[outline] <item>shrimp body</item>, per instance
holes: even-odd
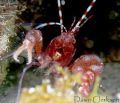
[[[68,65],[72,59],[74,55],[75,51],[75,46],[74,46],[76,41],[74,37],[75,36],[71,36],[66,33],[63,33],[63,34],[54,38],[47,47],[45,51],[45,53],[51,57],[54,62],[58,62],[60,65],[60,66],[64,67]]]

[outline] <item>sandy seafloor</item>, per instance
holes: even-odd
[[[101,81],[99,87],[98,93],[102,95],[104,94],[105,96],[112,97],[112,99],[117,99],[119,100],[118,102],[114,101],[110,103],[120,103],[120,67],[120,63],[106,63],[105,66],[103,73],[101,75]],[[37,85],[41,83],[41,76],[39,76],[35,75],[32,71],[28,71],[25,75],[23,83],[23,87],[31,87]],[[17,90],[17,86],[13,86],[9,87],[6,91],[4,95],[0,95],[0,103],[14,103],[16,96]],[[18,79],[21,75],[21,69],[20,71],[17,76],[18,76]]]

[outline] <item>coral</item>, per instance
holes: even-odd
[[[61,77],[56,79],[54,84],[53,87],[50,83],[50,80],[49,79],[45,79],[42,84],[43,85],[38,85],[34,88],[25,88],[23,89],[19,103],[26,103],[24,102],[31,103],[56,103],[54,102],[59,103],[74,103],[74,95],[76,94],[74,90],[73,91],[73,87],[75,80],[79,85],[80,81],[80,74],[76,75],[72,75],[65,71],[60,67],[57,67],[57,69],[64,75]]]
[[[17,10],[19,5],[17,4],[19,3],[15,3],[5,2],[4,3],[0,3],[0,11],[1,9],[0,16],[0,56],[4,55],[4,54],[9,52],[10,50],[10,48],[12,44],[10,44],[14,41],[13,40],[17,35],[15,29],[16,31],[16,27],[15,23],[17,18],[18,20],[17,13],[18,15],[21,11],[22,10]],[[2,5],[4,6],[1,6]]]
[[[53,86],[50,84],[50,80],[49,79],[45,79],[42,83],[42,85],[38,85],[35,87],[28,88],[24,88],[22,91],[21,97],[19,103],[26,103],[24,102],[29,103],[81,103],[82,100],[82,103],[87,103],[89,102],[85,102],[86,99],[86,101],[90,100],[90,102],[89,103],[94,103],[94,101],[92,101],[95,96],[100,96],[102,100],[103,98],[104,100],[105,96],[102,96],[97,93],[99,85],[98,87],[98,85],[100,81],[100,77],[97,77],[96,81],[95,82],[95,86],[94,84],[93,90],[89,96],[88,97],[84,97],[78,92],[78,88],[76,87],[77,92],[75,92],[75,84],[74,86],[75,81],[79,84],[81,83],[80,76],[81,78],[81,74],[77,75],[71,75],[71,74],[60,67],[57,67],[57,71],[58,69],[62,74],[63,76],[61,78],[57,78],[55,81],[54,85]],[[95,101],[98,101],[99,98],[96,98]],[[109,103],[105,101],[104,101],[101,103]]]

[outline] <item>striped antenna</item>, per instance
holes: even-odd
[[[71,31],[72,28],[75,23],[76,19],[76,16],[75,16],[73,21],[68,32]]]
[[[93,6],[96,1],[97,0],[93,0],[90,4],[87,9],[78,22],[74,28],[74,29],[71,30],[74,32],[76,27],[79,27],[79,25],[83,20],[84,18],[85,20],[86,16]]]
[[[73,28],[75,29],[73,33],[73,34],[79,30],[92,16],[93,18],[93,15],[92,15],[84,21],[81,25],[76,27],[77,28]]]
[[[14,52],[11,53],[1,58],[0,59],[1,60],[5,59],[13,55]]]
[[[86,19],[79,27],[81,27],[92,17],[94,16],[92,15]]]
[[[40,23],[28,23],[24,24],[15,24],[18,26],[34,26],[42,24]]]
[[[58,5],[58,9],[59,13],[60,23],[63,24],[62,16],[61,5],[60,0],[57,0]],[[61,34],[63,31],[63,27],[61,25]]]
[[[67,29],[63,26],[65,25],[60,24],[62,23],[52,22],[48,22],[50,23],[44,23],[37,26],[34,28],[37,29],[45,26],[52,25],[59,25],[63,28],[64,28],[65,32],[67,32]]]

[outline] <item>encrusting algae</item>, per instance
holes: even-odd
[[[12,48],[14,44],[14,41],[17,35],[17,31],[16,30],[17,28],[15,24],[16,24],[16,20],[19,19],[17,15],[21,13],[21,12],[25,10],[25,6],[22,5],[21,7],[20,4],[17,2],[13,0],[7,0],[9,1],[2,0],[4,1],[0,1],[0,58],[4,56],[12,51]],[[8,58],[5,60],[1,60],[0,63],[0,86],[1,84],[5,78],[7,73],[7,69],[6,69],[9,65],[10,61],[9,63],[10,60]]]
[[[50,80],[48,79],[43,80],[42,85],[37,85],[36,87],[26,88],[23,89],[21,95],[19,103],[88,103],[88,102],[84,102],[89,100],[89,102],[90,103],[94,103],[94,101],[92,101],[95,96],[101,96],[97,94],[98,87],[99,81],[100,83],[100,79],[98,76],[95,82],[95,84],[93,90],[89,96],[88,97],[84,97],[79,93],[77,84],[75,88],[75,83],[76,81],[78,85],[80,85],[80,80],[81,74],[76,75],[72,75],[68,72],[63,69],[64,68],[58,67],[57,66],[57,70],[61,72],[62,76],[62,77],[56,79],[54,85],[52,85],[50,84]],[[101,102],[104,103],[108,103],[106,102]],[[75,90],[76,87],[76,92]],[[104,98],[103,96],[102,98]],[[96,100],[97,102],[97,99]]]

